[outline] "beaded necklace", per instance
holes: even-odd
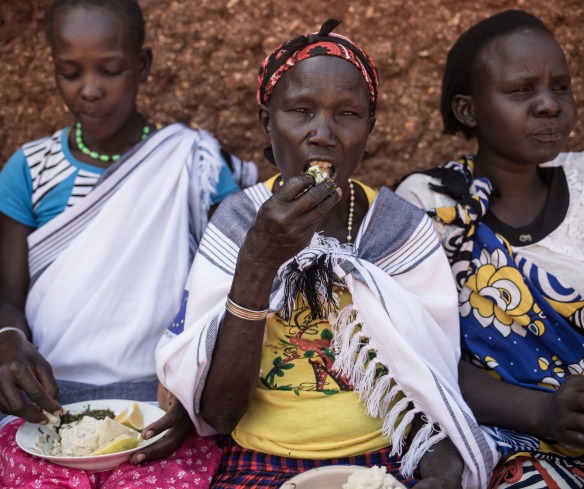
[[[353,225],[353,221],[355,202],[355,195],[354,186],[352,180],[348,178],[348,182],[350,191],[350,195],[349,212],[347,226],[348,232],[347,241],[350,245],[352,241],[352,235],[351,233]]]
[[[85,144],[83,140],[83,137],[81,125],[78,121],[75,126],[75,132],[76,144],[80,151],[91,158],[105,162],[113,161],[117,161],[121,155],[117,154],[111,155],[101,154],[95,151],[90,150]],[[141,140],[143,140],[147,137],[150,132],[150,127],[145,123],[141,135]]]

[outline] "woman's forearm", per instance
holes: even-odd
[[[10,302],[3,300],[0,296],[0,328],[7,327],[13,327],[17,328],[23,332],[30,342],[32,339],[32,334],[28,325],[24,312],[15,307]]]
[[[201,415],[206,422],[221,433],[228,434],[233,430],[249,406],[258,380],[265,326],[265,320],[247,320],[239,318],[226,311],[218,336],[213,353],[211,365],[203,393],[201,404]],[[251,310],[267,310],[272,284],[276,271],[259,267],[256,259],[250,254],[244,253],[240,255],[229,298],[237,304]]]
[[[25,306],[29,288],[28,247],[27,240],[33,229],[9,218],[0,212],[0,327],[14,327],[23,331],[29,340],[31,340],[31,334],[25,314]]]
[[[460,487],[464,465],[463,459],[453,443],[449,438],[445,438],[434,445],[423,455],[418,466],[421,479],[437,479],[447,481],[447,487]]]
[[[528,432],[546,436],[546,425],[544,417],[553,394],[512,385],[506,382],[496,379],[482,370],[464,361],[459,362],[459,380],[461,391],[479,423],[497,426],[524,432]]]

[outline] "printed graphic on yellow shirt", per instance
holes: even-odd
[[[313,320],[308,307],[299,307],[289,324],[277,316],[267,319],[267,331],[262,358],[262,366],[259,386],[266,389],[290,391],[299,396],[304,392],[318,392],[324,395],[331,395],[343,391],[352,391],[353,389],[346,378],[334,370],[335,352],[332,346],[333,333],[329,322],[325,320]]]
[[[346,378],[331,369],[336,358],[331,346],[333,335],[329,322],[321,320],[312,320],[309,307],[300,307],[289,324],[277,316],[270,319],[267,324],[267,336],[262,357],[262,372],[260,376],[261,386],[267,389],[287,390],[293,392],[297,395],[304,391],[321,392],[327,396],[342,391],[352,390]]]

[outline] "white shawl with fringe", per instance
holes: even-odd
[[[56,378],[100,385],[116,382],[156,379],[154,351],[161,334],[171,321],[178,306],[194,254],[207,223],[207,214],[223,163],[218,141],[205,131],[193,130],[181,124],[172,124],[157,131],[108,169],[99,183],[85,198],[30,235],[29,240],[29,264],[32,286],[27,299],[26,312],[36,347],[51,365]]]
[[[355,248],[339,245],[336,240],[315,236],[310,247],[282,266],[274,283],[269,309],[275,312],[293,308],[295,296],[285,297],[284,290],[294,290],[299,277],[317,261],[322,265],[324,259],[336,280],[351,292],[354,303],[338,313],[331,312],[329,320],[335,331],[334,345],[337,357],[334,367],[349,378],[354,389],[359,393],[368,414],[383,418],[383,432],[391,441],[393,453],[401,454],[407,426],[418,412],[424,413],[426,422],[416,435],[403,459],[401,470],[404,475],[410,475],[425,452],[435,443],[446,436],[450,436],[465,461],[464,488],[485,488],[498,457],[494,443],[479,427],[461,396],[457,382],[457,365],[459,357],[459,340],[456,292],[447,261],[427,216],[386,189],[382,189],[368,213],[357,236]],[[214,432],[198,414],[201,396],[232,280],[239,249],[258,208],[272,194],[262,183],[227,200],[219,209],[208,227],[193,265],[180,311],[157,348],[158,375],[164,385],[174,392],[192,416],[199,433],[210,434]],[[388,368],[388,375],[374,379],[377,361]],[[361,336],[369,339],[368,346],[357,356]],[[389,408],[398,391],[404,392],[405,398]],[[376,352],[375,361],[366,362],[370,351]],[[356,322],[362,326],[360,334],[354,334]],[[403,420],[395,427],[399,414],[404,414]]]

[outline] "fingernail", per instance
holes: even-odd
[[[58,410],[54,412],[53,415],[59,417],[63,414],[63,411],[62,410]]]
[[[146,457],[144,454],[138,454],[136,458],[136,463],[140,463],[144,461]]]
[[[47,420],[43,420],[41,421],[37,424],[44,425],[48,424],[48,421]]]
[[[148,431],[142,433],[142,437],[145,439],[149,439],[150,438],[154,435],[154,432],[152,430],[148,430]]]
[[[338,187],[335,189],[339,196],[340,197],[342,197],[342,191],[340,187]]]

